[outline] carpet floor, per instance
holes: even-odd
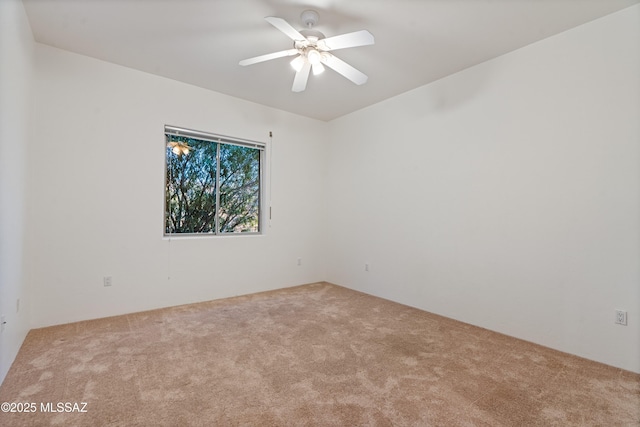
[[[14,412],[0,412],[0,426],[454,426],[640,426],[640,376],[429,313],[326,283],[317,283],[282,290],[32,330],[27,337],[0,390],[0,402],[9,402]]]

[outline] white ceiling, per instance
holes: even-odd
[[[640,0],[290,0],[23,0],[34,36],[38,42],[209,89],[236,97],[321,120],[330,120],[420,86],[440,78],[634,4]],[[292,48],[292,41],[264,20],[266,16],[282,17],[298,29],[303,29],[299,17],[302,11],[311,8],[319,12],[320,20],[316,28],[328,37],[362,29],[368,29],[375,37],[375,45],[335,51],[335,55],[367,74],[370,80],[358,87],[331,69],[319,76],[310,76],[306,91],[293,94],[291,87],[295,71],[287,64],[292,58],[282,58],[246,67],[237,65],[241,59]]]

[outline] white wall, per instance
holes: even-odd
[[[328,174],[329,281],[636,372],[640,372],[640,84],[640,6],[635,6],[555,36],[332,122]],[[614,325],[614,309],[628,310],[629,326]],[[364,272],[364,262],[370,263],[370,272]]]
[[[326,165],[325,142],[326,124],[156,76],[38,44],[36,50],[36,99],[33,142],[28,153],[30,172],[28,186],[29,227],[27,235],[28,271],[27,280],[34,290],[33,323],[36,327],[218,298],[319,281],[325,278],[323,236],[325,217],[324,173]],[[263,236],[163,240],[164,128],[166,124],[267,142],[269,131],[273,131],[271,188],[273,219]],[[113,287],[103,287],[103,276],[113,276]],[[302,266],[295,265],[298,257],[303,258]]]
[[[25,197],[24,193],[26,174],[26,148],[29,137],[29,125],[33,63],[33,39],[22,3],[18,0],[1,0],[0,5],[0,314],[4,315],[6,320],[5,330],[0,335],[0,384],[4,378],[20,347],[29,329],[27,289],[23,277],[24,259],[23,246]],[[20,307],[16,304],[20,299]]]

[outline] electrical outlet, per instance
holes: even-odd
[[[626,326],[627,324],[627,312],[623,310],[615,310],[615,323],[618,324]]]
[[[297,266],[301,266],[302,264],[302,260],[301,258],[297,258]]]
[[[367,263],[366,262],[364,268],[367,273],[369,270],[369,264]]]
[[[104,276],[103,281],[103,285],[104,287],[108,287],[112,286],[112,276]]]

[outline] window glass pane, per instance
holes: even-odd
[[[183,233],[215,233],[216,195],[216,158],[217,144],[190,138],[169,136],[166,151],[166,162],[165,229],[166,234]]]
[[[219,217],[221,233],[254,232],[259,232],[260,176],[260,150],[256,149],[226,144],[220,144],[220,198]]]

